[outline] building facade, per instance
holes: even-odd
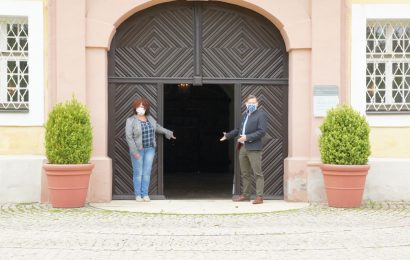
[[[269,141],[264,150],[264,173],[267,180],[267,197],[280,198],[290,201],[322,201],[326,199],[319,167],[320,161],[318,145],[319,127],[327,107],[340,103],[349,104],[366,116],[371,127],[371,168],[366,185],[365,200],[410,200],[407,184],[410,179],[410,51],[410,1],[318,0],[263,1],[251,0],[225,1],[43,0],[0,0],[0,201],[26,202],[31,201],[48,201],[46,181],[42,172],[44,160],[44,124],[53,105],[71,98],[73,94],[90,108],[94,137],[92,162],[96,165],[91,180],[88,200],[96,202],[132,197],[132,185],[123,128],[125,118],[130,115],[130,102],[137,97],[147,97],[151,100],[153,116],[165,125],[193,124],[194,115],[187,124],[188,113],[179,113],[178,103],[190,104],[198,109],[202,106],[181,98],[180,88],[186,86],[214,107],[221,100],[221,109],[226,109],[227,123],[196,122],[203,125],[210,125],[208,136],[217,135],[238,122],[243,97],[252,93],[258,96],[269,120],[268,133]],[[205,160],[205,165],[217,163],[205,159],[204,153],[217,153],[219,148],[203,137],[202,142],[191,146],[204,147],[204,152],[195,149],[196,157],[189,157],[191,153],[169,153],[167,144],[160,138],[150,191],[153,196],[167,197],[164,177],[174,161],[196,165]],[[218,162],[222,168],[226,166],[234,176],[233,193],[240,194],[239,172],[233,145],[227,145],[227,160]],[[192,142],[190,132],[181,128],[177,137]],[[229,100],[229,106],[223,106],[223,100]]]

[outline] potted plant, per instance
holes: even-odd
[[[361,206],[366,177],[370,166],[367,164],[370,153],[370,146],[369,137],[370,129],[365,117],[360,115],[359,113],[348,106],[344,105],[329,110],[320,127],[321,133],[319,144],[322,163],[320,167],[324,176],[324,180],[328,201],[328,205],[332,207],[355,208]]]
[[[92,130],[89,112],[85,106],[72,97],[72,100],[62,103],[57,104],[49,114],[49,117],[45,127],[46,131],[45,136],[45,149],[48,162],[43,165],[46,174],[51,203],[53,207],[64,208],[84,207],[89,184],[89,179],[94,165],[89,162],[92,150]]]

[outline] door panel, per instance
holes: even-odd
[[[130,159],[129,148],[125,138],[125,129],[126,119],[133,115],[132,103],[135,99],[142,98],[147,98],[151,104],[150,113],[154,118],[157,118],[158,106],[158,88],[157,84],[110,84],[110,88],[113,88],[112,93],[114,101],[114,106],[110,107],[112,108],[110,121],[115,122],[112,130],[109,134],[113,134],[110,141],[112,141],[111,149],[109,149],[109,155],[112,159],[113,169],[113,198],[132,198],[134,193],[132,177],[132,168]],[[148,193],[153,194],[158,194],[158,159],[156,155],[153,163],[150,188]]]
[[[267,131],[266,136],[269,141],[263,146],[262,161],[262,169],[265,179],[265,196],[270,196],[275,197],[283,195],[283,184],[284,160],[287,156],[287,138],[288,134],[287,127],[288,123],[287,114],[288,107],[287,88],[283,86],[265,85],[241,85],[241,95],[243,101],[250,94],[257,96],[259,103],[259,109],[262,109],[267,114]],[[255,187],[255,182],[253,181],[253,187]],[[242,111],[244,111],[245,107],[242,107]]]
[[[112,72],[113,76],[122,78],[133,77],[147,78],[160,77],[181,77],[179,78],[193,77],[193,6],[189,5],[176,6],[172,5],[167,8],[159,8],[154,12],[146,11],[127,20],[121,27],[118,34],[115,38],[115,66]]]
[[[279,31],[263,18],[237,8],[224,8],[219,5],[214,5],[210,4],[202,7],[203,24],[202,45],[202,68],[204,78],[236,78],[259,79],[274,79],[287,77],[287,64],[285,61],[287,55],[284,44]]]

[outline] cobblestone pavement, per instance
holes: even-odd
[[[361,209],[337,209],[319,205],[312,205],[305,209],[274,213],[235,215],[168,215],[107,211],[90,207],[64,210],[51,208],[43,204],[0,204],[0,259],[226,259],[410,259],[410,202],[398,202],[381,204],[368,202]]]

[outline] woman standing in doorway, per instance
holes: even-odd
[[[149,115],[150,105],[148,100],[144,99],[136,99],[132,105],[134,115],[127,119],[125,131],[126,133],[126,138],[129,148],[133,171],[133,180],[135,197],[137,202],[143,202],[141,201],[149,202],[150,200],[148,193],[152,166],[155,153],[156,142],[155,133],[164,134],[167,139],[176,139],[173,132],[160,126],[153,117]]]

